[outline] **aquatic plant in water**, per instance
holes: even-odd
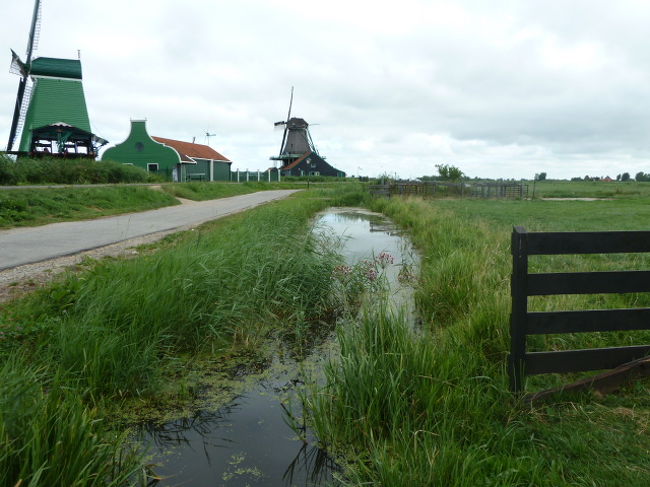
[[[394,257],[387,252],[383,252],[371,259],[364,259],[352,265],[340,265],[334,268],[332,274],[333,288],[340,301],[345,304],[346,311],[357,309],[365,297],[373,295],[382,295],[388,290],[388,286],[385,276],[385,271],[388,266],[394,264]]]

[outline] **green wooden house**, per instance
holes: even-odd
[[[149,135],[146,128],[146,120],[131,120],[131,132],[125,141],[106,150],[102,156],[103,161],[112,161],[134,165],[150,172],[160,173],[170,180],[177,181],[230,181],[230,170],[232,162],[217,151],[206,145],[153,136]]]

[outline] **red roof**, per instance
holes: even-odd
[[[288,165],[280,168],[282,170],[290,170],[297,166],[301,162],[308,156],[313,153],[310,151],[308,151]]]
[[[193,162],[190,158],[196,158],[217,160],[227,162],[231,162],[231,161],[212,148],[206,145],[187,142],[153,136],[152,138],[156,141],[174,149],[179,153],[182,161],[187,162]]]

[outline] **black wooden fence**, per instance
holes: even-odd
[[[511,321],[510,386],[513,391],[521,390],[525,375],[587,371],[614,368],[624,363],[644,357],[650,353],[650,345],[560,351],[526,352],[526,335],[639,330],[650,329],[650,308],[539,312],[528,312],[528,296],[574,294],[624,293],[650,292],[650,271],[637,271],[542,273],[528,274],[528,256],[535,255],[601,254],[614,253],[639,253],[650,252],[650,231],[529,233],[522,227],[514,227],[512,235],[513,272],[511,281],[512,303]]]

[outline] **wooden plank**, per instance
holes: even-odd
[[[528,234],[529,245],[528,250],[529,255],[585,254],[604,253],[615,253],[650,252],[650,231],[616,231],[614,232],[538,232]]]
[[[614,272],[604,272],[533,274],[528,275],[528,287],[527,292],[528,296],[543,295],[574,294],[621,293],[644,292],[650,292],[650,271],[616,271]]]
[[[527,316],[527,333],[531,335],[538,334],[550,334],[617,331],[640,330],[650,329],[650,308],[638,308],[634,309],[595,310],[575,311],[543,312],[530,312]]]
[[[530,352],[525,355],[525,370],[527,375],[533,375],[547,373],[554,373],[575,372],[606,369],[611,369],[625,363],[645,357],[650,351],[650,345],[624,347],[587,349],[549,352]]]
[[[511,279],[511,286],[512,308],[510,324],[511,345],[509,363],[510,389],[516,392],[522,389],[524,373],[524,360],[526,348],[526,330],[527,296],[525,291],[527,287],[528,267],[526,230],[521,227],[515,227],[512,232],[511,251],[513,258],[513,271]]]
[[[541,391],[531,394],[526,395],[523,399],[527,402],[532,403],[540,402],[562,392],[573,392],[588,389],[593,389],[601,394],[607,394],[617,390],[626,383],[639,378],[650,376],[650,357],[644,357],[644,358],[623,364],[611,370],[585,378],[566,385]]]

